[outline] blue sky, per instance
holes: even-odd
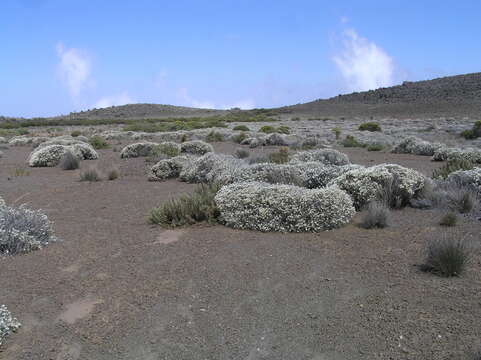
[[[133,1],[41,0],[1,0],[0,5],[0,80],[0,115],[29,117],[63,114],[78,110],[135,102],[223,108],[236,107],[271,107],[298,103],[348,92],[392,85],[407,80],[415,80],[480,71],[481,45],[481,28],[479,24],[480,0],[360,1],[282,1],[278,0],[196,1],[179,0],[171,1],[137,0]]]

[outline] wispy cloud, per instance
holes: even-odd
[[[351,91],[364,91],[393,85],[394,63],[392,58],[380,47],[371,41],[358,35],[354,29],[350,29],[343,32],[342,41],[343,47],[341,51],[332,58],[337,66]]]
[[[116,106],[134,103],[135,101],[125,92],[122,93],[117,95],[103,97],[96,102],[93,107],[96,108],[104,108],[112,106]]]
[[[67,87],[71,96],[75,98],[80,94],[83,89],[87,86],[90,80],[91,72],[91,61],[88,55],[76,48],[65,48],[63,44],[59,43],[56,48],[59,59],[58,70],[60,77]]]

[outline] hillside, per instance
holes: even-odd
[[[351,94],[343,95],[324,100],[320,99],[312,102],[281,108],[281,110],[296,113],[332,115],[351,116],[381,116],[404,117],[419,116],[423,117],[450,116],[465,116],[476,117],[481,116],[481,73],[468,74],[415,82],[405,82],[401,85],[362,92],[356,92]]]

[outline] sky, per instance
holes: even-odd
[[[177,0],[173,1],[137,0],[0,0],[0,115],[29,117],[65,114],[69,112],[129,103],[153,103],[212,108],[244,108],[275,107],[300,103],[356,91],[361,91],[399,84],[406,79],[411,81],[481,71],[481,27],[479,23],[481,0],[421,0],[417,1],[377,0],[298,1],[282,0]]]

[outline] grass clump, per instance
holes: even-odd
[[[424,271],[431,272],[444,277],[460,276],[463,272],[470,259],[470,254],[469,249],[464,239],[454,239],[445,235],[443,238],[429,241],[427,245],[425,263],[420,267]]]
[[[234,131],[250,131],[250,129],[245,125],[238,125],[233,128]]]
[[[209,142],[220,142],[224,140],[224,138],[222,134],[218,132],[214,131],[211,131],[206,137],[206,141]]]
[[[178,198],[171,199],[165,202],[158,207],[151,210],[149,220],[151,223],[169,227],[173,227],[193,224],[199,222],[205,222],[214,223],[218,221],[220,213],[214,200],[214,198],[221,186],[214,184],[207,185],[203,184],[194,190],[192,194],[184,195]]]
[[[470,170],[476,167],[474,163],[466,159],[455,158],[447,161],[447,163],[438,169],[434,169],[432,177],[435,178],[442,179],[446,179],[451,173],[460,170]]]
[[[102,136],[94,135],[96,136],[92,136],[89,141],[93,148],[96,149],[104,149],[109,147],[109,145],[105,138],[101,137]]]
[[[332,131],[335,135],[337,141],[338,140],[340,139],[341,132],[341,128],[337,127],[336,127],[332,129]]]
[[[445,226],[452,227],[456,225],[457,223],[457,215],[453,212],[448,212],[442,217],[440,221],[440,225]]]
[[[24,168],[16,168],[14,171],[14,175],[15,177],[28,176],[30,175],[30,171],[28,169]]]
[[[268,133],[272,133],[276,132],[276,130],[274,126],[268,125],[264,125],[266,126],[262,126],[259,130],[259,132]]]
[[[80,181],[96,182],[101,181],[101,177],[98,170],[94,168],[89,168],[91,169],[87,169],[80,172]]]
[[[384,149],[384,145],[380,144],[371,144],[367,146],[367,150],[370,151],[382,151]]]
[[[463,131],[460,135],[466,139],[475,139],[481,137],[481,120],[477,121],[476,121],[473,126],[472,129]]]
[[[119,173],[118,169],[114,168],[112,169],[110,169],[107,173],[107,179],[110,181],[115,180],[119,177]]]
[[[244,149],[236,149],[235,154],[236,157],[240,159],[244,159],[249,157],[250,155],[249,151]]]
[[[368,131],[373,132],[382,131],[381,127],[378,123],[374,122],[361,123],[358,129],[361,131]]]
[[[343,141],[342,140],[342,145],[345,147],[363,147],[363,143],[362,145],[355,137],[351,135],[347,135]]]
[[[288,162],[289,160],[289,151],[288,147],[282,147],[276,152],[270,153],[268,159],[269,157],[269,162],[275,163],[278,164],[284,164]]]
[[[388,207],[384,203],[376,201],[373,201],[368,204],[366,211],[362,219],[361,226],[366,229],[379,228],[384,228],[388,226],[390,217],[390,211]]]
[[[80,166],[80,162],[79,158],[78,158],[69,151],[67,151],[62,158],[60,162],[60,165],[61,169],[66,170],[74,170],[79,168]]]
[[[78,130],[75,130],[71,132],[71,136],[73,137],[77,137],[83,134],[82,133],[82,132]]]
[[[290,134],[290,128],[287,126],[281,125],[283,126],[279,126],[276,130],[277,133],[284,134]]]

